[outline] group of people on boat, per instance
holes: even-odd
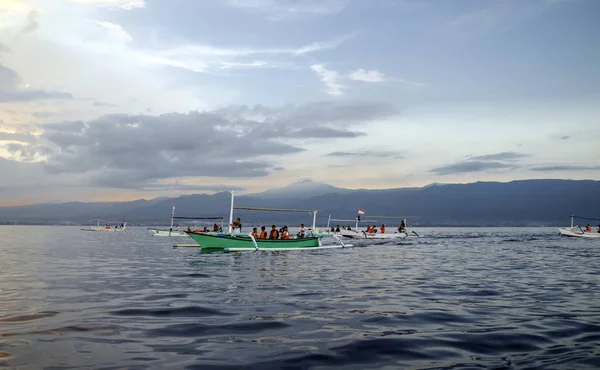
[[[205,227],[201,230],[202,229],[196,229],[192,231],[191,227],[188,224],[188,229],[187,227],[186,232],[210,232],[210,231],[207,226],[203,226]],[[212,231],[215,232],[223,232],[222,227],[215,223],[212,228]],[[241,225],[240,223],[240,227],[241,229]]]
[[[330,232],[334,232],[338,233],[342,230],[352,230],[350,226],[344,226],[340,229],[340,225],[337,225],[334,229],[333,225],[330,229]],[[366,232],[369,233],[377,233],[378,231],[377,227],[374,225],[367,225],[367,229]],[[406,231],[406,223],[403,219],[400,225],[397,230],[400,233],[405,233]],[[379,228],[379,232],[383,234],[386,230],[386,228],[384,224],[382,224]]]
[[[112,228],[115,229],[122,229],[124,228],[124,224],[122,222],[120,225],[116,225]],[[105,224],[105,229],[111,229],[111,226],[109,224]]]
[[[293,239],[290,233],[287,225],[283,226],[278,229],[276,225],[272,225],[269,233],[267,235],[266,227],[264,226],[261,227],[259,232],[257,227],[254,227],[251,234],[255,239],[266,239],[274,240],[278,239],[285,240]],[[300,231],[296,234],[296,238],[304,238],[306,234],[306,230],[304,224],[301,224]]]
[[[585,231],[586,232],[591,233],[592,231],[592,226],[589,224],[587,224]],[[597,232],[600,233],[600,225],[598,225],[598,227]]]

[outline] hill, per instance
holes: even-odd
[[[280,189],[272,189],[261,193],[236,196],[236,206],[306,209],[320,209],[318,224],[325,225],[329,214],[334,218],[353,219],[359,207],[365,208],[367,216],[420,216],[409,221],[411,225],[484,226],[519,226],[564,225],[569,223],[568,215],[573,214],[590,217],[600,217],[600,181],[584,180],[523,180],[504,183],[496,182],[479,182],[467,184],[433,184],[420,188],[409,188],[366,190],[345,189],[305,180]],[[129,225],[164,225],[169,223],[171,208],[175,204],[177,216],[202,217],[228,217],[230,197],[228,192],[213,194],[197,194],[164,199],[142,200],[127,202],[74,202],[55,204],[39,204],[17,207],[0,207],[0,223],[23,223],[36,224],[67,223],[88,224],[90,219],[97,218],[113,221],[127,221]],[[312,216],[308,213],[290,213],[260,212],[239,210],[234,213],[242,219],[244,224],[301,223],[310,224]],[[378,219],[377,223],[395,224],[398,220]]]

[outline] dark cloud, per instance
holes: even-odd
[[[26,133],[11,133],[0,131],[0,141],[15,141],[28,143],[32,143],[36,141],[36,137],[33,135]]]
[[[461,173],[466,173],[479,172],[491,170],[516,169],[520,167],[513,164],[509,164],[500,162],[488,161],[467,161],[439,167],[430,170],[430,172],[439,175],[447,175]]]
[[[570,139],[570,136],[566,135],[565,136],[561,136],[560,139],[562,140],[566,140]]]
[[[527,154],[512,152],[502,152],[493,154],[477,156],[473,157],[469,157],[468,160],[482,161],[509,160],[519,159],[532,156]]]
[[[328,154],[326,156],[339,157],[369,157],[384,158],[403,159],[404,157],[397,152],[389,151],[360,151],[354,152],[336,151]]]
[[[93,103],[94,106],[99,107],[117,107],[117,105],[109,103],[97,101]]]
[[[57,91],[48,91],[30,88],[24,88],[19,86],[23,82],[20,76],[14,71],[0,64],[0,103],[5,102],[12,102],[29,101],[47,99],[70,99],[74,97],[71,94]]]
[[[600,170],[600,166],[596,165],[597,166],[575,165],[553,165],[551,166],[545,166],[535,167],[531,169],[534,171],[546,172],[563,171],[583,171]]]
[[[351,131],[348,127],[388,114],[388,108],[380,105],[374,106],[362,103],[362,120],[357,119],[355,106],[335,103],[271,109],[260,106],[252,107],[234,107],[207,112],[173,113],[156,116],[115,114],[84,122],[71,122],[43,125],[44,133],[41,138],[48,142],[53,151],[49,156],[45,169],[51,173],[65,173],[84,174],[89,184],[99,186],[130,188],[142,188],[157,181],[177,177],[207,177],[248,178],[266,176],[272,171],[281,170],[278,160],[281,156],[301,152],[303,148],[289,143],[291,139],[301,140],[307,138],[320,139],[349,138],[363,135],[363,132]]]

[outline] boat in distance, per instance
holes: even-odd
[[[146,229],[154,236],[169,237],[187,237],[188,234],[184,231],[180,231],[178,225],[174,228],[174,219],[195,220],[221,220],[221,228],[222,230],[223,217],[185,217],[175,216],[175,205],[173,205],[172,210],[170,217],[170,229],[164,229],[150,228]],[[197,229],[193,231],[198,231]]]
[[[600,239],[600,224],[596,230],[589,224],[585,227],[578,226],[574,226],[574,219],[592,220],[596,221],[600,221],[600,218],[583,217],[571,215],[571,227],[566,227],[558,228],[560,236],[573,237],[593,239]]]
[[[89,228],[85,229],[80,229],[83,231],[106,232],[122,232],[126,231],[126,222],[118,224],[114,226],[109,225],[112,222],[105,221],[98,219],[90,220],[92,221],[97,221],[97,225],[95,226],[90,226]],[[105,224],[104,226],[100,226],[100,221],[104,222]]]

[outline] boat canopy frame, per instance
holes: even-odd
[[[243,210],[261,211],[276,212],[290,212],[301,213],[305,212],[314,214],[313,215],[312,231],[316,229],[316,216],[318,212],[322,212],[322,210],[293,209],[271,208],[250,207],[238,206],[234,206],[234,197],[235,199],[234,190],[230,191],[231,195],[231,204],[230,211],[228,231],[230,235],[232,233],[233,213],[234,209]]]
[[[571,219],[571,228],[574,228],[574,219],[592,220],[596,221],[600,221],[600,218],[594,218],[578,216],[573,215],[569,215]]]
[[[169,231],[171,232],[173,229],[173,220],[175,219],[196,220],[221,220],[221,230],[223,230],[223,227],[224,217],[197,217],[179,216],[175,216],[175,206],[174,204],[172,208],[171,219],[170,227]]]

